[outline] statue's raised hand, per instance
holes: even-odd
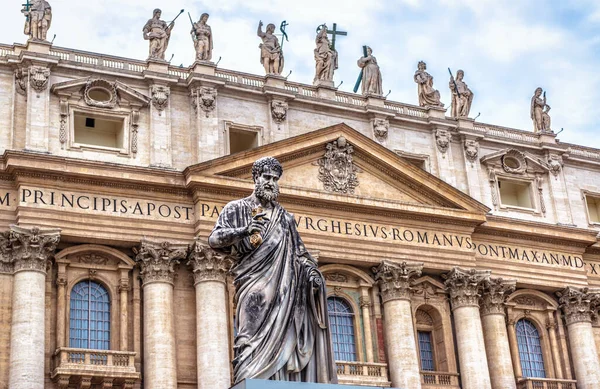
[[[251,235],[255,233],[255,232],[262,233],[264,228],[266,224],[269,220],[266,216],[266,212],[262,212],[255,215],[250,223],[247,227],[246,231],[247,235]]]

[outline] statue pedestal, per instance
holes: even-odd
[[[324,99],[335,100],[336,98],[336,94],[337,88],[334,87],[333,81],[326,81],[320,80],[315,83],[317,90],[317,96]]]
[[[366,102],[368,106],[381,107],[382,109],[385,105],[385,101],[386,99],[384,96],[380,95],[370,94],[366,94],[368,95],[365,95],[367,101]]]
[[[430,106],[426,107],[428,114],[430,118],[434,118],[445,119],[446,108],[442,107]]]
[[[202,74],[214,76],[215,74],[216,66],[214,62],[208,61],[195,61],[193,65],[192,66],[192,72]]]
[[[283,89],[285,89],[285,84],[286,78],[282,76],[274,74],[269,74],[265,76],[265,81],[264,86],[269,87]]]
[[[167,73],[168,75],[168,70],[169,64],[167,61],[158,59],[150,58],[147,61],[147,70],[151,72],[162,73]]]
[[[247,379],[231,387],[230,389],[383,389],[383,387],[373,387],[348,385],[326,384],[308,383],[284,381],[276,381],[253,379]]]
[[[457,117],[458,126],[460,129],[473,130],[474,130],[474,119],[473,119],[466,117],[459,117],[458,119]]]
[[[44,54],[49,54],[52,44],[51,42],[37,39],[29,39],[27,42],[25,51],[26,50],[27,51]]]
[[[556,134],[552,131],[544,131],[539,133],[539,139],[540,143],[556,143]]]

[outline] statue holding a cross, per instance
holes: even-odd
[[[315,40],[316,44],[316,48],[314,50],[314,56],[316,64],[315,69],[315,76],[313,82],[314,85],[322,85],[333,86],[333,78],[334,72],[338,67],[338,54],[335,48],[335,34],[346,35],[346,32],[336,31],[336,25],[334,22],[334,31],[329,31],[326,24],[320,25],[317,29],[317,35]],[[331,43],[329,39],[328,34],[334,35]]]
[[[24,34],[29,35],[31,40],[39,40],[46,41],[47,32],[51,25],[52,15],[51,7],[47,1],[43,0],[35,0],[31,3],[27,0],[26,4],[23,4],[24,8],[20,11],[26,16],[26,20],[24,28]]]

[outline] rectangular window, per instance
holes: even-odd
[[[600,197],[596,197],[588,195],[585,196],[587,206],[589,221],[591,223],[600,223]]]
[[[498,187],[502,204],[508,206],[512,206],[524,208],[533,208],[531,193],[531,183],[518,181],[502,180],[498,180]]]
[[[123,144],[124,134],[123,135],[124,122],[124,118],[99,116],[77,112],[74,112],[74,142],[78,144],[97,146],[119,149],[123,148]]]
[[[258,132],[241,130],[242,129],[229,128],[229,148],[230,154],[232,154],[252,149],[259,145],[258,138]]]
[[[433,350],[432,343],[432,333],[428,331],[418,331],[419,348],[420,352],[421,370],[424,371],[433,371],[435,370]]]

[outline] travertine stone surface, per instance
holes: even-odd
[[[45,332],[44,328],[45,320],[45,274],[37,271],[21,271],[14,274],[13,289],[13,306],[11,332],[11,346],[9,380],[9,388],[14,389],[44,388],[44,352]]]
[[[50,69],[40,66],[30,66],[28,70],[29,80],[29,86],[27,89],[27,95],[25,148],[29,150],[42,151],[48,151],[48,147],[50,139],[48,135],[50,122],[50,95],[48,85],[50,74]]]
[[[596,389],[600,380],[600,363],[594,339],[594,334],[592,326],[592,315],[598,308],[598,303],[600,299],[600,290],[596,289],[568,287],[557,293],[560,297],[559,301],[565,317],[569,339],[569,346],[572,357],[575,374],[578,384],[578,389]]]
[[[143,305],[144,349],[144,389],[177,389],[176,358],[173,306],[173,285],[166,282],[154,282],[144,285]]]
[[[445,284],[450,294],[454,318],[462,384],[462,389],[492,389],[487,359],[483,331],[478,302],[483,284],[489,277],[491,271],[477,270],[473,269],[465,270],[455,267],[446,277]]]
[[[198,389],[228,388],[231,384],[231,377],[228,332],[228,304],[227,291],[225,282],[227,274],[232,264],[229,259],[214,251],[208,246],[196,240],[190,249],[188,264],[192,267],[194,277],[196,293],[196,331],[197,353],[197,375]]]
[[[384,259],[378,267],[373,269],[375,273],[375,278],[379,283],[384,303],[384,322],[386,337],[386,346],[390,378],[393,387],[421,389],[421,381],[415,336],[410,299],[412,291],[411,285],[415,278],[421,275],[423,263],[409,264],[405,262],[398,264]]]

